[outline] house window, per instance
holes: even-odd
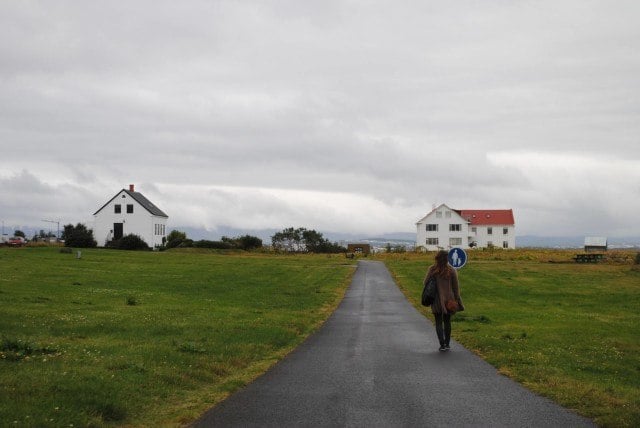
[[[503,241],[503,248],[507,249],[508,247],[509,249],[508,241]]]
[[[442,212],[438,211],[436,213],[436,218],[442,218]]]
[[[449,245],[452,246],[462,245],[462,238],[450,238],[449,241]]]
[[[114,204],[114,213],[118,214],[121,213],[121,206],[120,204],[116,204],[115,206]]]
[[[127,213],[130,214],[134,212],[134,208],[133,204],[127,204]]]
[[[438,231],[438,224],[427,224],[426,227],[426,231]]]
[[[426,245],[438,245],[439,241],[438,242],[438,238],[427,238],[426,241]]]
[[[492,227],[488,227],[487,229],[487,233],[488,235],[492,235]]]
[[[477,227],[472,227],[471,230],[472,233],[476,233],[477,231]]]
[[[450,224],[449,227],[449,231],[461,231],[461,224]]]
[[[165,235],[165,225],[161,224],[155,224],[155,235],[159,235],[161,236]]]
[[[445,213],[445,217],[447,218],[451,218],[451,211],[446,211]]]
[[[508,228],[503,228],[503,235],[507,235],[508,233]]]
[[[487,247],[492,248],[494,246],[492,241],[487,241]]]

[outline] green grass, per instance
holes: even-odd
[[[0,249],[0,420],[3,424],[23,426],[155,426],[177,426],[193,420],[208,408],[253,379],[296,346],[323,322],[340,300],[354,268],[343,257],[311,256],[223,255],[207,251],[127,252],[104,250],[83,250],[81,259],[53,248],[5,249]]]
[[[492,364],[502,373],[520,382],[532,390],[548,397],[592,419],[601,426],[640,426],[640,269],[627,263],[629,257],[617,257],[624,262],[591,265],[541,262],[547,252],[514,253],[509,257],[485,257],[480,253],[471,251],[467,265],[459,271],[462,294],[466,310],[454,316],[453,337]],[[386,257],[386,262],[405,294],[418,308],[423,276],[428,266],[432,263],[433,255]],[[570,259],[568,254],[557,253],[553,257]]]

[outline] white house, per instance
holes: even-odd
[[[416,246],[431,251],[456,247],[464,248],[477,247],[482,248],[492,246],[503,248],[515,248],[515,223],[512,209],[500,210],[452,209],[445,204],[441,204],[416,223],[417,231]]]
[[[93,234],[99,246],[106,246],[110,241],[119,239],[125,235],[134,234],[139,236],[152,248],[161,246],[166,235],[166,224],[168,217],[161,209],[156,206],[140,193],[134,190],[134,185],[130,184],[129,190],[123,189],[119,192],[104,205],[94,213],[94,223]]]

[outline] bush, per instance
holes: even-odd
[[[201,240],[193,242],[193,247],[197,248],[218,249],[233,249],[234,247],[230,242],[222,241]]]
[[[172,230],[166,237],[166,243],[165,245],[166,249],[174,248],[179,247],[190,246],[188,245],[181,245],[189,240],[187,238],[186,233],[175,230]]]
[[[140,236],[133,234],[123,236],[120,240],[112,241],[111,246],[116,249],[125,250],[147,250],[150,248],[147,244]]]
[[[640,252],[638,252],[637,254],[636,252],[635,260],[635,264],[636,264],[640,265]]]
[[[261,248],[264,245],[261,239],[257,237],[249,235],[245,235],[234,239],[235,243],[237,247],[243,250],[248,251]]]
[[[75,226],[69,224],[64,226],[62,237],[64,239],[66,247],[91,248],[98,246],[93,236],[93,231],[87,228],[84,224],[79,223]]]

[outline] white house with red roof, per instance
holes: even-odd
[[[485,248],[490,246],[508,249],[515,248],[515,223],[512,209],[452,209],[445,204],[441,204],[416,223],[417,231],[416,246],[424,248],[429,251],[434,251],[440,249],[449,249],[453,247],[466,248],[474,247]]]
[[[94,222],[93,233],[99,247],[105,246],[110,242],[121,238],[126,235],[133,234],[137,235],[145,241],[149,247],[154,248],[161,246],[166,235],[166,224],[168,217],[164,212],[150,201],[140,192],[136,192],[133,184],[130,184],[129,190],[123,189],[94,213]]]

